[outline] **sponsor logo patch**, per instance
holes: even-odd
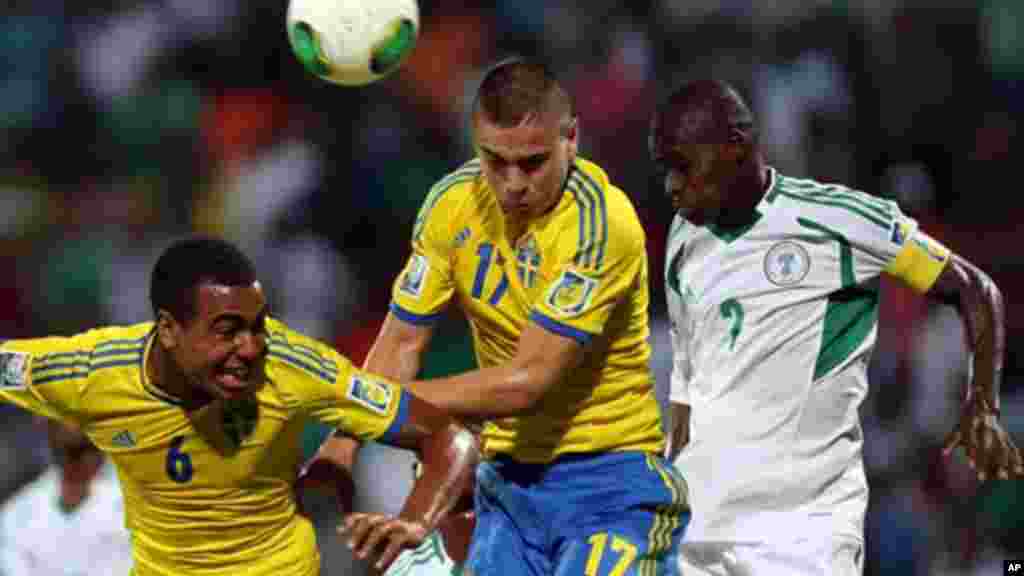
[[[348,398],[366,407],[371,410],[380,414],[386,414],[391,401],[392,393],[391,389],[384,384],[369,379],[361,375],[351,377],[347,394]]]
[[[399,289],[402,293],[406,294],[414,298],[419,298],[427,275],[429,271],[429,264],[427,259],[424,255],[418,254],[413,254],[410,258],[400,280]]]
[[[114,446],[126,448],[135,446],[136,442],[133,434],[129,431],[125,430],[118,433],[112,438],[111,443]]]
[[[28,380],[28,373],[31,360],[31,356],[27,353],[10,351],[0,352],[0,388],[5,389],[17,389],[26,387]]]
[[[806,249],[794,241],[782,241],[772,246],[768,251],[764,259],[764,272],[769,281],[778,286],[791,286],[799,283],[806,277],[810,268],[810,256]]]
[[[564,270],[558,280],[548,292],[546,300],[548,306],[563,316],[576,316],[587,307],[599,282],[593,279],[571,270]]]
[[[898,220],[894,222],[892,231],[891,240],[894,244],[902,246],[909,235],[910,229],[910,225],[906,222]]]

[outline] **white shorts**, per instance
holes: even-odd
[[[390,566],[383,576],[456,576],[462,573],[460,569],[449,556],[439,533],[435,531],[428,536],[417,548],[403,551]]]
[[[862,542],[852,539],[839,539],[817,540],[804,539],[787,543],[685,542],[679,547],[678,564],[681,574],[688,576],[861,576],[863,571],[864,547]]]

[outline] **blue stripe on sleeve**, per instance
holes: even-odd
[[[416,325],[431,325],[441,318],[444,312],[439,312],[425,315],[417,314],[401,308],[397,303],[393,302],[390,305],[390,309],[393,314],[400,319],[408,323]]]
[[[399,388],[401,395],[395,417],[389,427],[378,440],[383,443],[388,444],[392,444],[408,418],[409,393],[403,388]]]
[[[553,319],[535,310],[530,313],[530,319],[534,322],[540,325],[549,331],[562,336],[571,338],[584,345],[588,344],[594,335],[590,333],[560,322]]]

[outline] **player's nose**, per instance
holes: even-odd
[[[511,190],[519,190],[524,191],[528,186],[528,175],[518,166],[514,164],[510,164],[507,168],[505,176],[507,187]]]
[[[265,340],[261,335],[245,330],[239,332],[236,338],[236,349],[238,355],[247,361],[251,361],[256,359],[264,353],[265,345]]]

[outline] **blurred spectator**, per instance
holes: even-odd
[[[115,470],[102,453],[79,431],[53,421],[43,424],[47,430],[53,461],[42,475],[15,493],[0,511],[0,572],[5,576],[57,576],[71,574],[86,576],[107,576],[113,574],[128,574],[132,568],[131,537],[125,526],[122,497]]]

